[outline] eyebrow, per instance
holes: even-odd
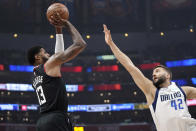
[[[154,70],[158,70],[163,69],[159,67]]]

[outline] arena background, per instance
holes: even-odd
[[[51,0],[0,0],[0,101],[0,131],[34,131],[36,121],[39,116],[37,99],[31,85],[32,66],[29,66],[26,59],[26,52],[29,47],[40,44],[46,48],[51,54],[54,53],[55,39],[55,31],[53,26],[49,24],[46,18],[46,11],[49,5],[55,2],[60,2],[66,4],[70,12],[70,20],[80,32],[87,43],[88,46],[78,57],[62,66],[62,72],[69,101],[69,114],[71,117],[76,131],[155,131],[155,127],[149,110],[146,104],[145,96],[134,83],[131,77],[128,73],[115,58],[107,45],[105,44],[102,24],[107,24],[111,31],[114,40],[120,49],[128,55],[147,77],[151,79],[152,72],[152,68],[158,64],[163,64],[170,68],[173,72],[173,81],[180,85],[185,85],[196,86],[196,36],[195,31],[196,17],[195,13],[196,9],[196,0],[61,0],[57,1]],[[192,117],[196,118],[196,100],[188,100],[189,109]],[[72,42],[70,36],[64,28],[65,47],[68,47]]]

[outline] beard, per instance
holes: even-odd
[[[47,63],[45,62],[50,58],[44,57],[42,57],[43,63]]]
[[[161,84],[162,84],[166,81],[166,77],[164,76],[162,76],[159,78],[158,79],[155,83],[155,81],[153,81],[154,86],[158,88],[159,89]]]

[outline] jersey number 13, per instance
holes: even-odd
[[[40,106],[41,105],[45,103],[46,103],[46,99],[44,94],[43,91],[42,86],[38,86],[40,87],[37,87],[36,91],[38,98]]]

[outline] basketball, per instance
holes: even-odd
[[[58,12],[60,16],[63,20],[64,19],[68,20],[69,18],[69,13],[68,9],[64,4],[58,3],[54,3],[52,4],[48,7],[47,11],[46,15],[47,13],[47,19],[50,20],[48,19],[52,17],[50,16],[54,16],[55,11],[57,14]]]

